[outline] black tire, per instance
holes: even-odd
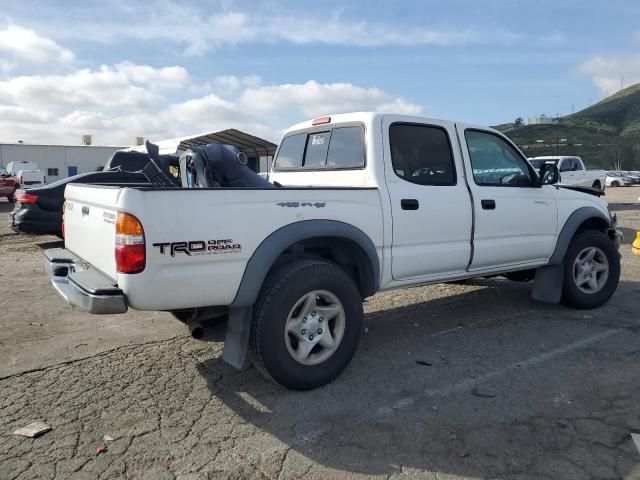
[[[15,196],[15,192],[7,196],[7,199],[9,203],[14,203]]]
[[[298,390],[308,390],[327,384],[338,376],[349,364],[357,348],[362,330],[363,310],[360,292],[351,277],[337,265],[324,260],[311,260],[307,259],[283,265],[267,277],[254,308],[253,321],[250,342],[250,351],[253,363],[265,376],[287,388]],[[302,297],[316,290],[326,291],[338,298],[344,312],[344,329],[341,340],[332,354],[322,362],[314,365],[307,365],[297,362],[289,352],[285,338],[285,325],[292,310]]]
[[[602,189],[601,185],[599,181],[595,181],[592,186],[595,189],[601,190]]]
[[[595,230],[584,230],[577,233],[572,240],[564,258],[564,275],[562,301],[569,306],[581,309],[592,309],[600,306],[610,299],[617,287],[620,274],[620,256],[613,242],[605,233]],[[574,278],[574,263],[580,254],[589,247],[596,247],[605,255],[608,263],[608,277],[600,290],[592,293],[586,293],[579,288]]]
[[[620,185],[618,181],[613,181],[611,184],[612,187],[619,187]]]

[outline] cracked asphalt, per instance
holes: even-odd
[[[186,329],[165,314],[136,312],[102,319],[70,311],[47,284],[41,265],[41,252],[54,238],[12,235],[3,224],[0,233],[0,313],[0,479],[87,479],[314,478],[471,479],[640,479],[640,454],[629,435],[640,430],[640,259],[630,254],[630,234],[640,227],[640,207],[633,203],[640,193],[640,187],[607,191],[627,238],[621,248],[623,267],[621,283],[613,299],[601,309],[581,311],[531,301],[528,285],[492,279],[395,291],[377,295],[366,303],[365,333],[351,366],[334,383],[310,392],[290,392],[264,379],[254,368],[238,372],[220,361],[225,326],[211,328],[202,342],[188,337]],[[51,431],[35,439],[13,436],[12,431],[38,419],[52,426]],[[95,455],[104,435],[112,436],[106,453]]]

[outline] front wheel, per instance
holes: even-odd
[[[620,274],[620,256],[612,241],[605,233],[594,230],[587,230],[577,234],[573,239],[565,255],[564,262],[563,303],[576,308],[586,309],[595,308],[605,303],[613,294],[617,287]]]
[[[595,181],[592,186],[592,188],[600,190],[602,189],[600,181]]]
[[[362,329],[363,313],[360,292],[351,277],[337,265],[323,260],[303,260],[286,264],[267,277],[255,307],[250,343],[250,349],[253,362],[262,373],[285,387],[298,390],[306,390],[321,386],[333,380],[346,368],[355,353]]]

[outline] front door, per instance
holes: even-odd
[[[383,129],[385,137],[385,175],[392,208],[392,275],[395,280],[403,280],[458,273],[463,272],[468,264],[471,251],[471,231],[472,225],[470,196],[462,178],[462,164],[455,138],[455,130],[447,124],[435,122],[424,123],[408,123],[395,116],[384,116]]]
[[[503,137],[492,132],[458,126],[461,141],[465,143],[463,149],[468,170],[472,172],[469,179],[469,186],[473,195],[475,220],[474,233],[474,251],[470,270],[480,270],[495,267],[545,262],[552,254],[556,243],[557,219],[557,208],[553,186],[536,187],[537,176],[530,165],[514,146]]]

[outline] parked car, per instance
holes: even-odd
[[[538,169],[544,164],[552,162],[556,164],[560,173],[560,179],[559,183],[562,185],[573,185],[596,188],[600,190],[604,189],[606,182],[606,172],[603,170],[587,170],[581,158],[576,156],[541,156],[528,159],[534,167]]]
[[[490,128],[396,114],[355,113],[323,117],[288,128],[277,151],[269,178],[284,188],[216,188],[215,164],[196,167],[196,184],[207,188],[149,187],[120,188],[73,184],[66,189],[65,249],[51,249],[44,252],[52,284],[67,301],[84,311],[99,314],[125,313],[127,309],[179,311],[213,308],[229,309],[223,360],[241,369],[251,359],[259,370],[285,387],[302,390],[321,386],[338,376],[354,356],[362,330],[362,300],[378,291],[494,275],[535,276],[531,295],[536,300],[592,309],[606,302],[616,289],[620,273],[620,234],[604,200],[571,187],[557,188],[558,167],[544,164],[538,173],[506,135]]]
[[[22,161],[12,161],[7,164],[6,169],[8,173],[15,176],[20,170],[38,170],[39,168],[36,162]]]
[[[4,167],[0,166],[0,196],[6,197],[9,202],[14,202],[14,195],[19,186],[17,179],[8,172]]]
[[[36,187],[41,186],[46,184],[46,177],[41,170],[21,170],[17,172],[16,177],[21,188],[28,187]]]
[[[14,231],[32,234],[49,234],[58,236],[62,238],[63,234],[62,227],[63,214],[64,192],[67,185],[78,183],[101,185],[116,185],[125,186],[148,185],[148,181],[144,175],[140,173],[114,172],[89,172],[62,179],[45,186],[23,190],[18,190],[15,196],[15,206],[9,217],[10,226]]]
[[[632,185],[632,180],[626,177],[618,172],[611,172],[607,171],[606,174],[606,178],[605,183],[607,187],[624,187]]]
[[[632,184],[640,184],[640,174],[634,172],[628,171],[620,171],[621,174],[632,182]]]

